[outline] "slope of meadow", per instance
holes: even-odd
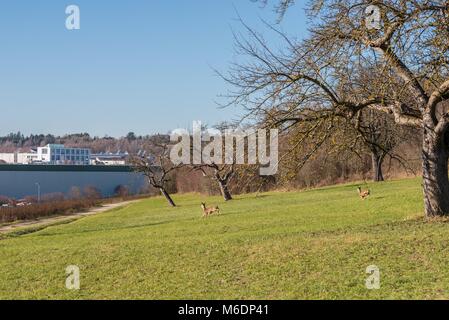
[[[31,234],[0,240],[0,298],[71,299],[102,299],[117,298],[132,299],[252,299],[397,298],[449,298],[449,224],[443,221],[425,222],[422,215],[422,195],[419,178],[370,185],[373,194],[366,202],[359,199],[354,185],[344,185],[302,192],[274,193],[241,196],[226,204],[218,198],[207,198],[197,195],[175,195],[179,208],[168,208],[162,198],[148,199],[125,207],[63,225],[53,226]],[[81,271],[81,291],[71,291],[65,288],[65,270],[68,265],[78,265]],[[379,266],[381,274],[381,289],[368,291],[365,286],[366,268],[370,265]],[[219,204],[223,215],[202,219],[199,204],[203,199],[210,204]]]

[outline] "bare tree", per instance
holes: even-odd
[[[184,166],[183,164],[176,165],[169,159],[169,151],[170,145],[167,143],[153,143],[151,147],[152,151],[156,155],[152,156],[147,156],[146,152],[142,152],[141,154],[131,157],[130,163],[136,172],[140,172],[147,178],[150,185],[155,188],[158,189],[172,208],[177,206],[167,190],[167,184],[171,179],[171,175],[178,169]]]
[[[401,143],[401,139],[405,137],[404,131],[397,127],[389,115],[383,114],[374,110],[369,109],[365,110],[361,110],[356,118],[354,125],[354,127],[364,149],[365,149],[370,153],[372,165],[373,182],[384,181],[383,166],[384,161],[388,158],[397,160],[400,163],[407,169],[408,168],[407,161],[395,152],[395,150]]]
[[[234,177],[235,171],[235,165],[230,165],[224,164],[218,165],[213,163],[211,164],[207,164],[195,165],[193,166],[194,170],[198,170],[202,172],[204,176],[212,179],[218,183],[221,195],[222,195],[224,200],[228,201],[233,199],[231,194],[229,190],[229,184],[230,180]]]
[[[220,191],[220,193],[225,201],[229,201],[233,199],[229,188],[230,181],[234,178],[236,171],[236,167],[235,163],[229,164],[225,162],[226,147],[225,149],[226,141],[225,136],[217,135],[212,137],[215,141],[217,139],[221,140],[221,158],[216,161],[206,161],[200,164],[194,164],[190,167],[195,171],[199,171],[206,177],[217,183]],[[226,122],[222,122],[215,125],[214,129],[222,133],[228,129],[235,128],[234,125]],[[194,152],[202,153],[202,149],[199,150],[195,148],[194,144],[192,142],[191,147],[192,158]],[[216,150],[214,149],[209,156],[214,156]],[[232,141],[233,145],[233,151],[235,154],[235,148],[234,141]],[[203,126],[202,130],[206,130],[208,126]],[[203,148],[206,142],[202,142],[202,146]],[[232,156],[234,161],[234,153]]]
[[[361,110],[353,119],[337,119],[333,118],[328,123],[322,119],[318,121],[310,121],[306,123],[296,124],[294,130],[291,128],[283,134],[288,145],[282,149],[282,164],[296,170],[302,169],[306,162],[311,160],[319,149],[325,147],[329,153],[323,160],[329,160],[331,155],[340,155],[341,158],[350,156],[347,151],[356,155],[361,162],[364,158],[365,153],[371,156],[373,181],[384,181],[383,164],[386,159],[395,160],[407,170],[409,170],[409,166],[406,160],[394,150],[401,145],[401,138],[405,136],[404,130],[397,127],[389,115],[373,110]],[[291,176],[296,173],[286,171]],[[283,180],[288,183],[289,178]]]
[[[449,5],[447,1],[409,0],[383,0],[377,1],[343,0],[326,1],[313,0],[308,3],[308,13],[312,19],[310,37],[302,41],[294,41],[272,27],[286,42],[287,50],[275,53],[260,34],[248,28],[249,39],[237,39],[237,49],[252,58],[249,63],[233,65],[229,76],[225,76],[226,80],[234,85],[236,90],[229,94],[231,104],[243,105],[250,115],[257,118],[269,116],[271,125],[277,125],[284,129],[302,122],[322,120],[331,123],[336,118],[353,119],[361,110],[370,109],[381,111],[393,116],[397,125],[417,126],[423,129],[422,140],[423,180],[425,211],[427,217],[449,215],[449,185],[448,170],[449,148],[449,111],[441,104],[449,99]],[[368,87],[361,84],[359,80],[362,70],[373,70],[376,85]],[[372,26],[373,15],[378,11],[380,20]]]

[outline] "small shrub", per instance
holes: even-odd
[[[42,202],[20,207],[14,207],[0,208],[0,223],[5,223],[23,220],[31,220],[50,216],[68,214],[74,212],[82,211],[93,207],[99,204],[98,200],[94,199],[81,199],[79,200],[67,200],[52,202]]]
[[[93,186],[86,186],[83,191],[85,199],[86,198],[92,200],[96,200],[101,198],[102,196],[101,192],[95,187]]]
[[[82,193],[80,188],[76,186],[73,186],[70,190],[68,196],[69,199],[76,200],[82,199],[83,197]]]
[[[114,192],[115,196],[120,197],[126,197],[130,194],[129,189],[127,186],[123,185],[118,185],[114,190]]]

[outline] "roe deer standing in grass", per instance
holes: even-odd
[[[214,207],[211,207],[207,208],[205,203],[203,201],[201,204],[201,207],[203,211],[203,217],[206,217],[215,213],[220,214],[220,210],[218,206]]]
[[[361,190],[363,189],[359,186],[357,189],[359,194],[360,198],[364,200],[369,196],[370,196],[370,191],[369,189],[365,190]]]

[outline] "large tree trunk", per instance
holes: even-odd
[[[384,158],[380,155],[375,152],[372,152],[372,162],[373,176],[373,180],[376,182],[384,181],[383,171],[382,170],[382,166]]]
[[[449,150],[448,149],[447,142],[444,136],[438,136],[431,128],[424,128],[424,134],[422,155],[423,159],[423,185],[425,208],[425,213],[427,217],[432,217],[449,215],[449,190],[448,167]]]
[[[233,200],[232,199],[232,197],[227,185],[227,182],[222,180],[218,180],[219,185],[220,189],[220,191],[225,201]]]
[[[168,202],[172,207],[176,207],[176,204],[175,203],[167,191],[163,188],[159,188],[159,189],[162,194],[166,199]]]

